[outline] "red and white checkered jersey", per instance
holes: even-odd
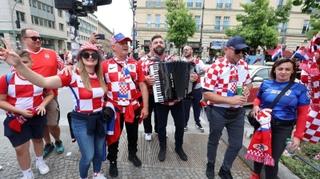
[[[193,58],[190,60],[189,60],[185,58],[182,59],[185,61],[190,62],[194,64],[194,71],[192,71],[198,74],[198,78],[194,85],[194,88],[192,89],[197,89],[201,88],[200,77],[205,71],[205,66],[202,60],[198,58]]]
[[[102,66],[103,72],[107,86],[107,94],[108,100],[110,100],[121,106],[126,106],[137,100],[141,95],[141,93],[137,86],[139,82],[144,82],[145,78],[144,74],[141,67],[141,63],[139,63],[135,60],[131,58],[126,59],[124,64],[116,59],[111,58],[102,62]]]
[[[142,57],[141,58],[139,61],[141,64],[142,70],[145,75],[149,75],[149,69],[150,65],[154,64],[154,61],[152,60],[151,59],[148,55],[146,55]]]
[[[6,75],[1,76],[0,79],[0,94],[6,94],[7,96],[6,101],[17,108],[26,110],[29,109],[33,109],[37,107],[42,103],[43,99],[43,93],[44,89],[35,85],[31,84],[29,81],[25,80],[21,77],[15,72],[13,72],[11,77],[7,84],[6,77]]]
[[[229,63],[225,56],[216,60],[207,71],[205,74],[203,86],[204,89],[211,91],[219,95],[227,97],[228,96],[234,96],[236,95],[236,91],[237,85],[241,84],[242,86],[247,85],[252,82],[251,81],[247,63],[242,59],[236,64]],[[214,104],[208,103],[215,106],[226,107],[232,107],[228,104]],[[240,107],[238,106],[231,106],[234,107]]]
[[[73,94],[74,108],[75,111],[83,113],[89,113],[101,111],[105,103],[104,102],[104,97],[105,93],[99,82],[99,81],[96,75],[89,75],[90,82],[92,90],[89,90],[85,88],[80,75],[77,70],[76,72],[71,73],[73,74],[71,75],[66,76],[65,74],[60,74],[59,76],[61,80],[62,85],[65,86],[69,86]]]

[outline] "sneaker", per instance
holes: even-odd
[[[128,160],[133,163],[134,166],[139,167],[143,164],[142,163],[140,159],[134,154],[135,155],[130,155],[128,156]]]
[[[221,168],[220,169],[218,174],[221,178],[222,179],[233,179],[232,175],[231,174],[230,170],[227,170],[227,171]]]
[[[158,155],[159,162],[160,160],[161,162],[165,160],[166,156],[166,149],[161,149],[161,147]]]
[[[57,141],[55,143],[55,149],[56,153],[61,154],[64,152],[64,147],[61,140]]]
[[[54,147],[53,143],[48,143],[50,144],[46,144],[44,148],[43,154],[43,158],[45,158],[49,156],[49,153],[50,155],[53,151],[55,147]]]
[[[214,171],[214,164],[209,162],[207,164],[206,171],[206,175],[208,179],[214,179],[215,176]]]
[[[184,132],[187,132],[188,131],[188,127],[186,125],[184,128]]]
[[[150,133],[145,133],[145,140],[147,141],[151,141],[152,139],[152,134]]]
[[[204,130],[204,129],[200,123],[196,124],[196,126],[197,130],[198,128],[203,134]]]
[[[32,170],[29,175],[25,175],[20,179],[34,179],[34,176]]]
[[[111,177],[117,177],[118,175],[117,161],[110,161],[109,174]]]
[[[94,179],[108,179],[101,173],[94,173],[93,178]]]
[[[178,155],[179,156],[181,160],[186,161],[188,160],[188,158],[183,149],[181,148],[175,150]]]
[[[47,165],[44,160],[38,160],[40,161],[36,161],[36,168],[39,170],[40,174],[44,175],[45,174],[46,174],[50,171],[48,166]]]

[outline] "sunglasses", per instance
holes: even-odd
[[[42,39],[42,37],[34,36],[30,37],[24,37],[27,38],[31,38],[32,41],[37,41],[37,40],[41,41]]]
[[[98,60],[99,58],[99,54],[97,53],[91,53],[91,54],[87,52],[83,52],[81,55],[82,58],[87,59],[90,57],[95,60]]]
[[[235,54],[239,54],[242,53],[244,55],[248,54],[247,53],[247,49],[235,50],[237,49],[234,50]]]

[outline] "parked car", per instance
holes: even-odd
[[[259,90],[259,88],[263,80],[270,79],[270,74],[272,66],[254,65],[249,65],[249,71],[251,78],[253,87],[251,88],[249,97],[248,98],[247,102],[245,105],[247,106],[252,105],[253,101],[255,98]]]

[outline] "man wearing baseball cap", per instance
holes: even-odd
[[[242,146],[242,140],[244,125],[244,117],[245,111],[242,107],[247,100],[249,93],[250,84],[251,82],[247,64],[243,58],[246,50],[248,47],[243,38],[239,36],[234,36],[229,39],[224,48],[225,56],[217,59],[207,71],[204,78],[203,91],[203,97],[209,104],[206,110],[210,129],[207,152],[207,159],[208,161],[206,170],[206,174],[209,179],[214,178],[214,168],[217,149],[223,128],[226,127],[228,134],[229,147],[226,151],[223,163],[219,172],[219,176],[223,179],[228,179],[233,178],[230,171],[233,162]],[[241,89],[241,91],[236,89]]]
[[[114,53],[114,57],[104,61],[102,65],[104,75],[107,86],[107,105],[113,109],[115,113],[115,124],[114,135],[109,136],[107,137],[108,143],[108,155],[107,157],[110,162],[109,173],[111,177],[118,177],[117,158],[118,148],[120,136],[124,125],[126,126],[128,145],[128,160],[133,163],[135,167],[140,167],[142,164],[136,154],[137,150],[138,130],[138,126],[139,122],[148,116],[148,91],[145,82],[145,77],[142,71],[141,64],[132,58],[127,57],[129,48],[128,43],[132,41],[130,38],[125,36],[120,32],[112,37],[111,41],[112,45],[112,49]],[[138,99],[142,96],[143,108]]]

